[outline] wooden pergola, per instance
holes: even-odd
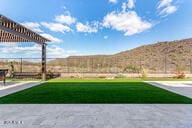
[[[45,81],[46,79],[46,42],[50,42],[51,41],[47,39],[36,33],[29,29],[14,21],[0,14],[0,42],[33,42],[41,45],[42,49],[42,80]]]

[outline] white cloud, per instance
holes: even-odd
[[[19,43],[17,42],[1,42],[0,45],[0,47],[14,47],[18,46]]]
[[[116,0],[109,0],[110,3],[116,4],[118,1]]]
[[[77,51],[75,50],[66,50],[58,46],[54,45],[47,48],[47,56],[53,58],[51,57],[56,58],[57,57],[58,58],[70,56],[76,55],[77,53]]]
[[[171,6],[173,5],[169,6],[163,9],[159,14],[165,16],[166,16],[175,12],[176,10],[177,12],[177,7],[175,6]]]
[[[135,6],[135,0],[128,0],[127,2],[123,2],[121,8],[122,6],[122,12],[126,12],[128,8],[129,9],[133,9]]]
[[[128,5],[127,3],[128,8],[132,9],[133,8],[135,7],[135,0],[128,0]]]
[[[169,6],[171,4],[172,0],[162,0],[159,2],[158,9],[162,7]]]
[[[126,12],[127,6],[126,2],[123,2],[122,5],[122,11],[125,12]]]
[[[149,22],[142,20],[141,17],[138,16],[136,12],[132,11],[123,12],[125,11],[117,12],[113,11],[105,16],[103,22],[103,26],[107,28],[110,28],[115,29],[115,30],[124,32],[124,35],[127,36],[128,36],[143,32],[144,31],[151,28],[152,26],[153,25]]]
[[[161,0],[159,3],[157,8],[159,12],[159,16],[160,15],[164,17],[177,11],[177,7],[172,4],[173,0]]]
[[[22,54],[27,52],[34,51],[32,52],[33,54],[38,52],[41,51],[41,46],[37,44],[34,45],[30,47],[31,46],[21,46],[17,45],[13,47],[12,46],[8,46],[0,48],[0,49],[2,53],[5,53],[14,54],[12,53],[17,54]]]
[[[4,47],[0,47],[1,55],[3,55],[5,57],[18,57],[29,58],[33,57],[37,58],[41,58],[41,50],[42,50],[40,45],[36,44],[32,45],[34,46],[19,46],[19,45],[14,47],[14,48],[10,46]],[[48,45],[47,48],[47,58],[58,58],[70,56],[78,54],[76,50],[66,50],[59,46],[53,45]]]
[[[20,24],[22,24],[22,25],[29,29],[30,29],[35,32],[43,32],[40,28],[40,24],[36,22],[25,22]]]
[[[106,40],[110,37],[107,36],[102,37]]]
[[[70,16],[71,15],[60,15],[55,17],[55,21],[59,23],[66,24],[70,25],[76,22],[76,19],[75,18]]]
[[[50,30],[54,32],[59,32],[63,33],[72,31],[73,30],[69,27],[65,25],[58,23],[53,23],[41,22],[42,25]]]
[[[85,24],[81,24],[83,23],[78,22],[76,25],[77,32],[91,33],[97,33],[98,31],[98,22],[94,22],[92,26],[90,26],[88,22]]]
[[[63,42],[63,40],[52,36],[52,35],[44,33],[43,34],[39,34],[42,36],[48,39],[53,42],[58,43]]]

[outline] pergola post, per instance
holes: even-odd
[[[46,81],[46,43],[43,43],[42,46],[42,81]]]

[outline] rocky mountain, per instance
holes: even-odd
[[[57,59],[49,61],[48,60],[48,65],[58,66],[59,65],[63,67],[69,67],[64,72],[67,70],[73,72],[72,68],[77,68],[74,70],[85,72],[136,72],[145,69],[151,72],[175,72],[179,70],[184,70],[182,71],[190,72],[192,67],[191,58],[192,60],[192,38],[188,39],[180,40],[165,42],[159,42],[154,44],[146,45],[139,47],[126,51],[121,52],[113,55],[103,55],[81,56],[71,56],[67,58]]]

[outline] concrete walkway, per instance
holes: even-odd
[[[148,83],[155,86],[171,91],[177,93],[181,95],[183,95],[187,97],[192,98],[192,82],[190,81],[153,81],[149,82],[151,81],[145,81]]]
[[[40,82],[31,81],[27,82],[7,82],[5,86],[0,85],[0,97],[1,97],[14,93],[28,88],[39,85],[40,84],[42,83]]]
[[[50,104],[43,105],[37,104],[32,104],[24,105],[22,104],[18,105],[15,104],[11,105],[0,105],[0,128],[192,128],[192,105],[172,104],[120,104],[116,105],[109,104],[103,105],[105,104],[83,104],[60,105]],[[156,86],[179,93],[186,96],[191,97],[191,94],[190,94],[192,86],[191,82],[148,82]],[[28,82],[23,84],[17,83],[13,83],[17,86],[0,90],[0,96],[1,96],[31,87],[39,84],[39,82]]]
[[[0,128],[192,128],[192,105],[163,105],[155,104],[141,105],[137,104],[131,105],[132,104],[122,105],[81,105],[75,104],[77,105],[0,105]]]

